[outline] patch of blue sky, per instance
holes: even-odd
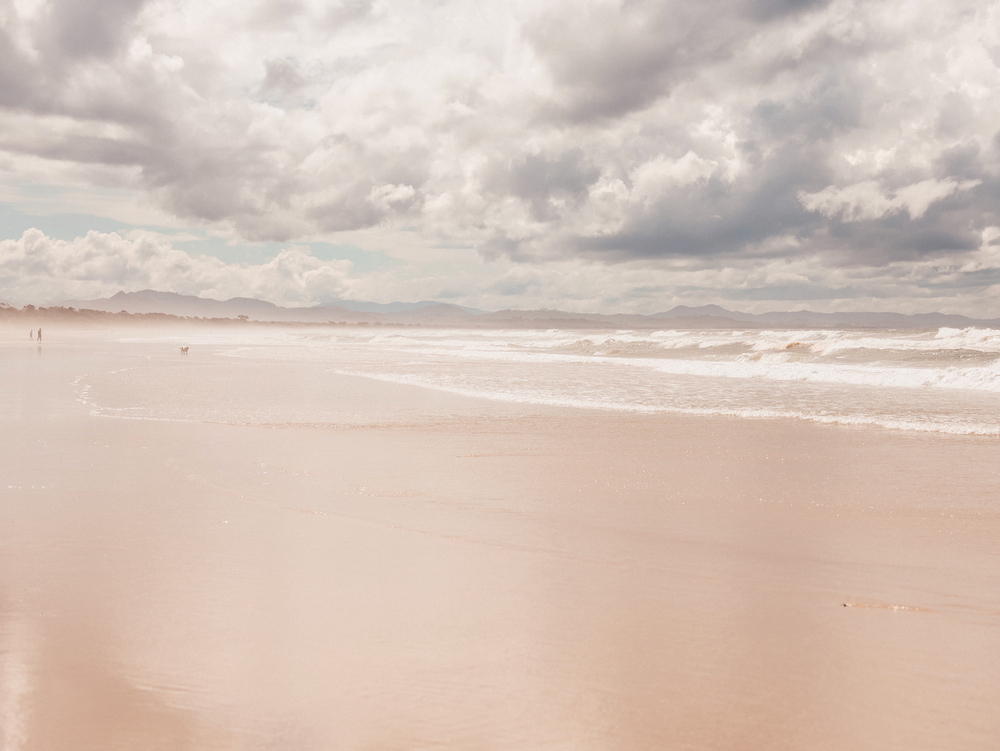
[[[8,205],[0,204],[0,239],[20,239],[26,230],[34,228],[55,239],[70,240],[86,235],[88,231],[94,230],[105,233],[117,232],[121,233],[133,228],[132,226],[113,219],[84,214],[74,214],[70,213],[60,214],[36,215],[24,214]]]
[[[338,245],[321,241],[303,242],[268,242],[237,244],[231,243],[224,239],[211,236],[199,230],[186,230],[182,233],[188,237],[174,241],[174,246],[193,255],[199,254],[213,256],[227,263],[256,264],[266,263],[276,257],[281,250],[290,246],[307,247],[311,255],[321,260],[348,260],[352,262],[352,272],[357,273],[365,273],[383,269],[401,262],[381,252],[367,251],[357,246],[346,244]],[[192,235],[197,235],[197,239],[186,239]],[[172,231],[178,235],[180,231]]]
[[[173,246],[190,254],[212,256],[231,264],[261,264],[272,260],[284,248],[294,245],[308,248],[311,255],[321,260],[349,260],[353,263],[352,272],[361,274],[384,269],[402,262],[379,251],[367,251],[351,244],[335,244],[321,241],[295,242],[232,243],[197,228],[178,229],[159,226],[129,224],[115,219],[82,213],[24,214],[8,204],[0,204],[0,239],[19,239],[27,229],[36,228],[52,238],[69,241],[83,236],[92,230],[104,233],[114,232],[123,235],[132,230],[146,230],[174,238]]]

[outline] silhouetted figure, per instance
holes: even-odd
[[[40,327],[37,332],[37,340],[40,342],[42,339],[42,330]]]

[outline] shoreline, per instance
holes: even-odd
[[[423,383],[411,378],[341,370],[331,361],[324,371],[337,377],[359,378],[393,387],[414,388],[460,399],[483,400],[497,406],[506,405],[511,409],[580,410],[598,415],[635,415],[722,418],[756,421],[784,420],[821,426],[946,436],[974,436],[993,441],[1000,436],[1000,425],[983,423],[955,425],[921,422],[892,416],[819,414],[749,407],[718,410],[681,407],[577,403],[577,400],[541,401],[527,397],[484,394],[474,389]],[[111,332],[102,329],[48,328],[46,340],[41,344],[33,340],[14,339],[9,332],[0,327],[0,348],[12,348],[11,352],[32,353],[83,352],[97,343],[117,353],[105,352],[106,357],[127,354],[131,348],[133,356],[151,358],[170,364],[176,353],[174,343],[196,342],[199,336],[215,336],[216,332],[198,331],[192,333],[190,328],[166,326],[143,330],[148,335],[164,334],[171,341],[147,342],[143,338],[120,338],[127,330]],[[224,329],[217,334],[223,339],[198,342],[203,345],[191,358],[222,363],[233,361],[251,367],[256,357],[233,356],[216,350],[227,347],[246,345],[238,336],[231,342],[225,341],[232,333]],[[298,327],[279,323],[274,328],[296,332]],[[284,362],[291,367],[297,360],[275,360],[265,357],[266,363]],[[829,385],[850,387],[851,383],[831,381]],[[619,358],[608,354],[605,361],[612,364]],[[179,330],[189,332],[194,336],[175,336]],[[251,425],[260,423],[248,420],[233,423]],[[942,388],[942,394],[963,390]],[[914,385],[913,390],[922,391],[928,387]],[[252,342],[249,347],[260,346],[261,342]],[[774,387],[780,387],[781,381],[773,381]],[[721,375],[712,377],[727,379],[732,377]],[[744,379],[732,378],[736,383]]]
[[[194,421],[106,420],[90,415],[66,377],[91,356],[84,345],[60,356],[5,360],[0,454],[8,467],[0,545],[0,712],[25,740],[12,748],[109,748],[139,737],[147,747],[433,747],[636,748],[669,747],[776,749],[914,750],[986,746],[1000,731],[991,709],[1000,699],[1000,672],[989,669],[1000,633],[1000,513],[992,499],[998,466],[994,438],[921,434],[740,418],[620,414],[493,403],[405,386],[341,377],[330,392],[365,407],[354,427],[254,426]],[[280,389],[312,410],[328,392],[314,392],[310,368],[283,368]],[[135,348],[109,348],[99,361],[113,370],[135,363]],[[135,398],[112,380],[103,397]],[[171,360],[151,362],[169,386]],[[208,379],[224,377],[192,358]]]

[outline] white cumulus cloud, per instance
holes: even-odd
[[[312,256],[304,248],[293,246],[283,249],[273,260],[257,265],[227,264],[217,258],[191,255],[174,247],[162,238],[143,234],[127,239],[113,233],[89,232],[86,236],[70,241],[54,239],[33,228],[18,239],[0,241],[0,299],[52,303],[67,299],[90,299],[109,295],[121,290],[157,289],[210,298],[255,297],[283,305],[308,305],[343,296],[349,292],[351,263],[343,260],[323,261]]]
[[[22,215],[39,213],[37,201],[48,190],[47,214],[90,214],[140,226],[194,229],[241,243],[277,241],[287,253],[259,288],[284,299],[316,299],[319,287],[335,285],[333,266],[288,272],[301,286],[268,288],[284,271],[291,242],[350,244],[402,260],[411,278],[371,289],[415,289],[432,277],[480,278],[491,264],[593,263],[612,277],[633,261],[648,266],[679,259],[725,268],[749,268],[794,255],[854,266],[924,263],[959,269],[977,251],[984,228],[1000,225],[1000,0],[951,0],[933,7],[901,0],[552,0],[455,0],[198,2],[191,0],[0,0],[0,197]],[[172,290],[254,289],[249,273],[189,258],[190,272],[157,277]],[[77,286],[111,284],[130,273],[119,255],[87,257],[82,249]],[[5,295],[23,299],[45,288],[27,269]],[[22,225],[2,236],[21,242]]]
[[[905,210],[913,220],[919,218],[925,214],[930,205],[959,191],[968,190],[981,184],[981,180],[968,180],[964,181],[929,179],[900,188],[890,193],[883,190],[877,181],[870,180],[843,187],[831,186],[814,193],[799,192],[799,200],[806,209],[832,218],[836,217],[848,222],[879,219],[887,215]]]

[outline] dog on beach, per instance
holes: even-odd
[[[185,347],[180,347],[180,352],[185,355],[188,354],[189,348],[188,346],[183,346]]]

